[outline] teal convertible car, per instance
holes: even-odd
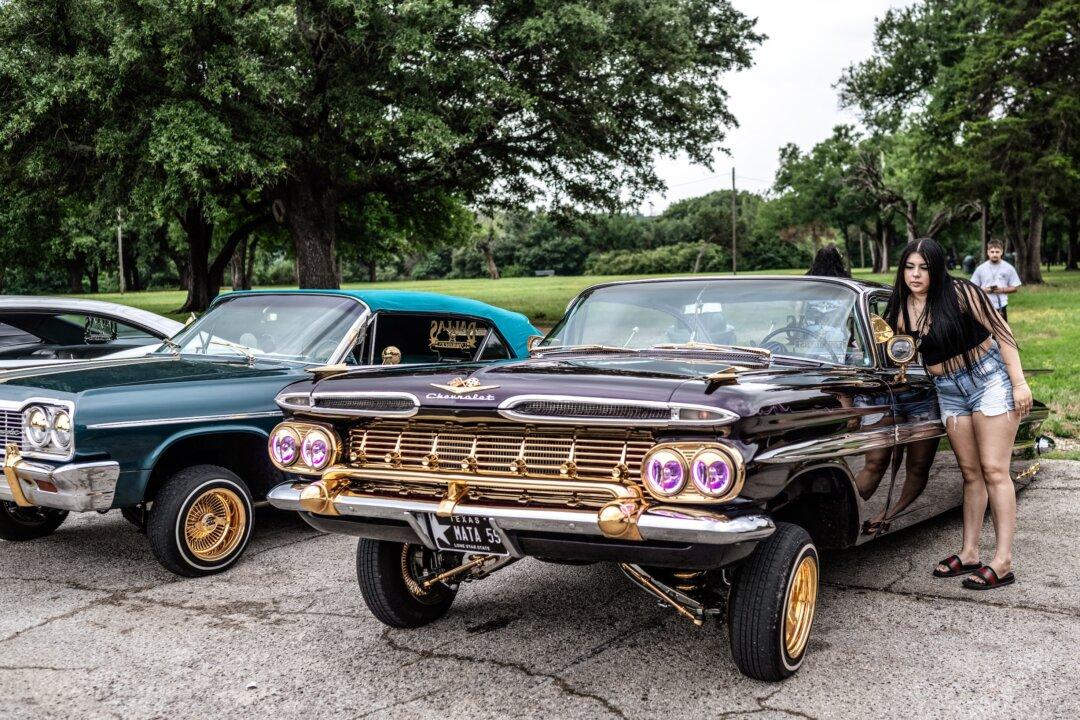
[[[145,531],[155,556],[168,570],[186,577],[222,572],[236,562],[248,544],[253,522],[252,505],[283,478],[267,457],[267,436],[282,416],[273,398],[290,382],[355,366],[493,361],[527,356],[528,337],[538,333],[525,317],[477,301],[425,293],[382,291],[253,291],[221,295],[202,317],[146,356],[0,372],[0,441],[5,479],[0,482],[0,538],[15,542],[48,536],[62,524],[69,512],[121,510],[126,518]]]

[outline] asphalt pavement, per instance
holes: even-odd
[[[1077,672],[1080,647],[1080,462],[1051,461],[1020,497],[1015,586],[986,593],[964,590],[958,581],[931,578],[932,563],[957,549],[961,524],[955,512],[857,549],[825,555],[821,596],[806,663],[795,677],[775,685],[741,677],[730,659],[725,628],[716,624],[697,629],[635,588],[613,565],[561,566],[522,560],[482,582],[464,585],[450,614],[436,625],[413,631],[388,630],[369,614],[357,590],[354,567],[355,539],[317,534],[295,517],[269,509],[259,511],[257,532],[240,565],[222,576],[192,580],[175,578],[156,564],[143,537],[116,513],[73,516],[53,537],[31,543],[0,543],[0,718],[217,718],[263,716],[273,720],[337,718],[859,718],[1080,718]],[[982,543],[987,556],[993,549],[989,530]]]

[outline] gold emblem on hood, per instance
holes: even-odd
[[[498,385],[482,385],[478,379],[474,378],[467,378],[459,377],[452,380],[445,384],[431,383],[431,386],[457,395],[461,395],[498,388]]]

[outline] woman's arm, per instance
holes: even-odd
[[[981,298],[974,297],[972,293],[981,291],[971,287],[965,287],[967,305],[972,314],[990,333],[997,343],[1008,374],[1013,387],[1014,401],[1018,410],[1025,415],[1030,411],[1032,404],[1032,396],[1024,375],[1016,341],[1007,322],[998,315],[991,319],[987,314],[988,303],[980,302]],[[989,312],[996,312],[991,308]]]

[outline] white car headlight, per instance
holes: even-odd
[[[50,421],[46,409],[41,406],[31,406],[24,411],[23,418],[23,425],[26,438],[33,449],[43,449],[48,445],[50,438]]]
[[[51,437],[54,445],[66,451],[71,448],[72,434],[72,423],[70,414],[64,408],[56,411],[52,418]]]
[[[33,403],[24,408],[22,413],[23,436],[27,452],[66,456],[71,453],[73,445],[73,423],[71,410],[66,407],[42,403]]]

